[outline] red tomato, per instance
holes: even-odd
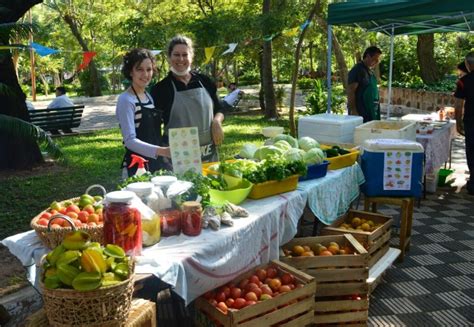
[[[256,293],[252,292],[248,292],[245,296],[245,299],[248,301],[258,301],[258,297],[257,297]]]
[[[288,284],[288,285],[292,290],[296,288],[295,284],[291,283],[292,284]]]
[[[208,301],[211,305],[216,306],[217,306],[217,301],[214,299],[209,299]]]
[[[282,284],[281,285],[281,280],[278,278],[273,278],[270,282],[269,287],[274,291],[280,290],[279,289]]]
[[[244,279],[240,281],[239,286],[241,289],[244,289],[245,287],[249,282],[249,280],[248,279]]]
[[[282,293],[290,292],[291,290],[291,288],[287,285],[283,285],[279,287],[279,292]]]
[[[252,283],[258,284],[258,283],[260,280],[258,276],[257,275],[253,275],[249,278],[249,282]]]
[[[357,294],[353,294],[352,296],[351,294],[351,299],[354,300],[361,300],[361,297]]]
[[[216,308],[223,312],[225,314],[227,314],[228,309],[226,304],[223,302],[218,302]]]
[[[261,282],[264,282],[267,277],[267,271],[264,269],[257,269],[256,273],[255,273],[258,277]]]
[[[83,225],[83,224],[80,220],[76,219],[72,222],[74,222],[74,226],[77,227],[82,227]]]
[[[59,213],[58,212],[58,211],[53,209],[48,212],[52,215],[51,216]]]
[[[257,295],[257,299],[258,298],[261,296],[262,292],[262,291],[260,287],[253,287],[248,291],[253,292]]]
[[[267,275],[267,277],[271,278],[275,278],[278,274],[278,272],[276,268],[272,266],[271,266],[266,269]]]
[[[264,282],[264,284],[265,284],[269,285],[272,278],[267,277]]]
[[[67,212],[66,215],[75,220],[76,219],[78,219],[78,214],[74,212],[70,211],[71,212]]]
[[[225,293],[221,291],[222,292],[217,292],[215,298],[217,302],[225,302],[226,298],[226,297]]]
[[[66,214],[67,213],[66,208],[63,207],[59,209],[58,212],[62,214]]]
[[[88,222],[88,218],[89,214],[87,211],[82,211],[78,214],[78,218],[82,223],[86,223]]]
[[[77,205],[73,204],[69,205],[66,209],[66,212],[72,212],[79,213],[81,211],[79,207]]]
[[[40,217],[40,218],[44,218],[49,219],[52,215],[52,213],[48,212],[44,212]]]
[[[258,285],[254,283],[249,283],[245,286],[244,290],[247,292],[251,290],[251,289],[258,288]]]
[[[294,281],[294,276],[292,274],[288,273],[285,273],[281,276],[281,280],[283,285],[287,285],[293,283]]]
[[[37,224],[43,226],[47,226],[49,222],[50,221],[46,218],[41,218],[37,220]]]
[[[238,297],[240,298],[236,298],[234,302],[234,308],[236,309],[240,309],[244,307],[245,307],[246,303],[246,300],[244,298]]]
[[[85,206],[84,206],[83,210],[89,213],[90,214],[96,213],[95,212],[94,207],[90,204]]]
[[[237,298],[241,297],[242,293],[242,290],[241,289],[237,287],[233,287],[232,289],[231,287],[230,293],[231,291],[231,296],[233,299],[237,299]]]
[[[218,291],[224,292],[224,293],[227,299],[230,295],[230,288],[227,286],[223,286],[221,287],[220,287]]]
[[[266,284],[264,284],[261,288],[263,294],[272,295],[273,295],[273,292],[271,288]]]
[[[233,308],[235,300],[232,298],[227,298],[225,302],[228,308]]]
[[[89,224],[91,222],[98,223],[99,221],[99,216],[96,214],[89,214],[88,219]]]

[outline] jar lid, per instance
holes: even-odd
[[[158,186],[168,186],[172,184],[177,181],[177,177],[173,176],[155,176],[157,177],[153,177],[151,180],[152,183]]]
[[[147,182],[137,182],[126,185],[126,189],[127,191],[131,191],[137,194],[148,194],[152,192],[154,187],[153,183]]]
[[[190,209],[196,209],[201,208],[201,203],[196,201],[186,201],[182,203],[182,206],[183,210]]]
[[[135,195],[133,192],[129,191],[112,191],[114,192],[107,193],[105,196],[105,201],[112,203],[130,203],[134,197]]]

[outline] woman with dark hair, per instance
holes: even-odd
[[[218,161],[216,146],[222,143],[224,136],[222,125],[224,118],[219,100],[217,96],[217,89],[215,85],[207,76],[191,71],[191,66],[194,52],[192,42],[189,38],[178,35],[170,41],[167,51],[167,55],[170,67],[170,72],[165,78],[152,87],[151,94],[156,106],[161,112],[164,125],[163,144],[168,144],[168,129],[173,128],[178,128],[196,126],[198,130],[201,149],[201,157],[203,162]]]
[[[158,146],[161,142],[161,115],[155,108],[152,98],[145,90],[152,78],[155,71],[155,59],[150,50],[138,48],[127,52],[123,58],[122,75],[131,82],[130,87],[118,97],[116,109],[116,113],[120,126],[126,151],[122,164],[124,178],[135,174],[137,167],[128,168],[131,162],[131,155],[136,154],[148,160],[148,170],[152,172],[157,170],[161,167],[159,157],[170,157],[169,148]]]

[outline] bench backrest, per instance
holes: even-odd
[[[65,107],[61,108],[47,109],[37,109],[29,111],[30,118],[30,122],[46,131],[51,130],[55,130],[65,128],[69,128],[78,127],[80,124],[84,107],[84,105],[78,105],[80,106]]]

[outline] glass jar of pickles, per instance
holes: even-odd
[[[165,236],[179,235],[181,232],[181,211],[174,209],[167,209],[165,210],[161,210],[160,213],[161,223],[161,227],[162,235]]]
[[[141,254],[142,246],[142,237],[141,216],[139,211],[132,205],[132,201],[135,196],[133,192],[127,191],[116,191],[105,194],[105,204],[103,213],[104,217],[104,240],[105,244],[115,244],[122,247],[125,251],[127,255],[136,256]]]
[[[185,235],[192,236],[198,236],[201,232],[201,226],[202,212],[201,203],[194,201],[187,201],[182,204],[181,224],[182,226],[182,231]]]
[[[142,229],[142,242],[144,246],[151,246],[159,242],[161,235],[161,231],[159,211],[159,199],[157,194],[153,190],[154,186],[153,183],[147,182],[138,182],[127,185],[126,189],[133,192],[141,199],[143,203],[151,209],[155,213],[152,215],[146,215],[142,213],[141,217]]]

